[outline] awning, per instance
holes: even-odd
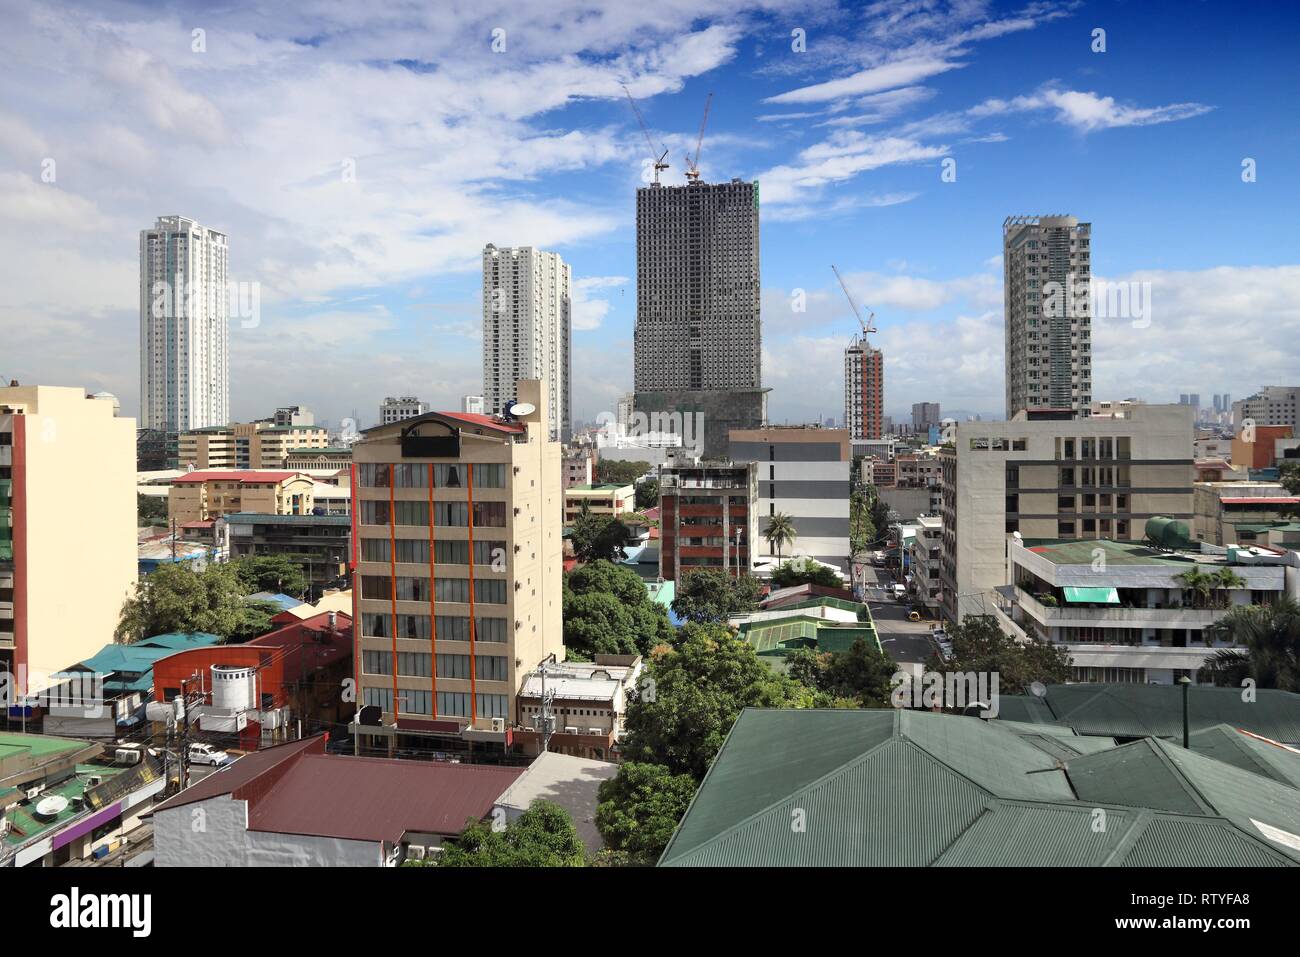
[[[1117,590],[1112,587],[1085,587],[1065,586],[1063,590],[1067,602],[1074,603],[1093,603],[1118,605],[1119,601]]]

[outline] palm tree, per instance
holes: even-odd
[[[1226,592],[1232,589],[1245,589],[1248,585],[1247,580],[1229,568],[1224,568],[1208,576],[1212,579],[1213,588],[1219,599],[1220,607],[1230,607],[1230,596],[1218,593]]]
[[[1215,575],[1203,573],[1199,568],[1193,568],[1174,576],[1175,580],[1181,583],[1185,590],[1192,592],[1191,606],[1198,608],[1208,607],[1216,579]]]
[[[776,513],[770,517],[763,534],[770,547],[776,548],[778,561],[780,560],[782,547],[787,546],[793,541],[797,533],[791,517],[784,513]]]
[[[1253,679],[1257,687],[1300,691],[1300,602],[1285,597],[1268,605],[1236,605],[1204,631],[1207,639],[1230,642],[1239,647],[1218,649],[1206,662],[1201,673],[1218,685],[1239,686],[1245,678]]]

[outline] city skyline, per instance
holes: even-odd
[[[478,255],[486,240],[555,250],[574,267],[573,420],[593,420],[633,386],[635,188],[642,185],[645,146],[619,83],[627,81],[653,134],[670,148],[665,184],[680,185],[708,92],[715,92],[700,163],[703,181],[758,180],[762,195],[763,365],[772,421],[811,421],[842,408],[842,354],[856,327],[828,266],[837,263],[856,299],[875,310],[887,363],[885,413],[899,422],[922,399],[989,417],[1002,414],[1002,313],[998,224],[1024,210],[1075,209],[1096,225],[1102,240],[1093,278],[1150,285],[1150,316],[1095,323],[1093,396],[1170,401],[1207,383],[1245,396],[1296,368],[1300,270],[1286,241],[1298,202],[1280,173],[1297,152],[1253,89],[1295,90],[1295,78],[1264,73],[1283,40],[1272,10],[1247,11],[1222,30],[1219,11],[1118,10],[1098,5],[969,6],[923,18],[868,9],[851,18],[827,5],[791,15],[707,3],[667,28],[645,11],[604,12],[580,30],[549,31],[568,11],[451,13],[434,30],[407,7],[394,20],[308,26],[287,10],[252,26],[247,14],[178,9],[159,21],[119,8],[86,22],[72,5],[13,15],[4,70],[19,90],[0,126],[0,205],[18,225],[0,258],[12,297],[0,321],[7,342],[0,376],[114,392],[128,410],[140,404],[134,238],[142,222],[178,212],[233,237],[230,279],[259,287],[259,315],[231,317],[231,420],[245,420],[286,401],[303,401],[334,423],[394,392],[419,395],[436,408],[457,408],[459,396],[481,392]],[[166,78],[167,97],[131,79],[145,65]],[[275,352],[287,340],[303,351],[298,369],[285,369]],[[71,117],[55,103],[70,96],[102,107]],[[510,92],[544,76],[547,94],[527,100]],[[497,18],[511,37],[502,53],[491,50]],[[1277,338],[1276,351],[1249,347],[1261,335]],[[1106,29],[1107,51],[1093,52],[1095,28]],[[443,105],[421,120],[431,94]],[[252,84],[276,93],[250,98]]]

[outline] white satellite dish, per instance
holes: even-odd
[[[53,817],[65,810],[68,806],[69,802],[67,798],[59,795],[54,795],[41,800],[36,807],[36,813],[41,816],[46,817]]]
[[[512,416],[526,416],[537,410],[534,404],[523,402],[516,402],[507,407],[507,413]]]

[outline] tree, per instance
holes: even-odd
[[[1285,597],[1267,605],[1236,605],[1204,631],[1208,640],[1230,642],[1242,647],[1218,649],[1207,661],[1200,673],[1203,679],[1221,686],[1240,686],[1244,679],[1253,679],[1258,687],[1300,692],[1300,602]]]
[[[628,762],[621,765],[615,777],[601,783],[598,794],[599,800],[595,822],[609,848],[626,855],[625,863],[651,866],[658,860],[689,805],[697,787],[695,779],[688,774],[676,774],[661,764]]]
[[[871,506],[866,490],[859,488],[852,493],[850,499],[850,543],[851,555],[856,558],[869,549],[877,538],[877,528],[871,517]]]
[[[771,585],[774,590],[807,583],[832,588],[843,588],[843,583],[835,571],[824,565],[805,560],[793,560],[782,563],[771,575]]]
[[[725,626],[688,624],[679,630],[675,647],[655,648],[637,688],[629,694],[623,745],[626,760],[662,764],[673,774],[688,774],[700,781],[742,708],[748,707],[786,708],[803,702],[805,691],[787,677],[774,672],[760,660],[749,645],[733,636]]]
[[[635,508],[640,511],[658,506],[659,496],[659,483],[657,479],[645,479],[635,486]]]
[[[1282,465],[1279,471],[1279,480],[1286,489],[1289,495],[1293,497],[1300,497],[1300,462],[1290,461]],[[1282,507],[1280,514],[1289,517],[1300,518],[1300,504]]]
[[[301,599],[306,592],[310,583],[303,564],[306,560],[305,556],[276,554],[272,555],[255,555],[235,559],[230,564],[247,593],[262,592],[282,593]]]
[[[626,556],[623,549],[630,539],[630,534],[626,526],[614,516],[593,515],[586,510],[584,501],[584,508],[575,521],[570,534],[575,556],[584,563],[599,560],[620,561]]]
[[[948,632],[952,646],[952,656],[947,660],[931,657],[930,670],[952,672],[972,672],[999,675],[999,691],[1018,693],[1035,682],[1048,683],[1063,683],[1070,678],[1070,657],[1064,649],[1045,641],[1031,640],[1022,643],[1002,630],[990,615],[966,615],[959,624],[950,625]]]
[[[603,458],[597,461],[594,472],[594,480],[598,483],[616,483],[622,485],[632,484],[639,478],[645,475],[652,469],[649,461],[625,461],[611,460]]]
[[[234,570],[226,564],[210,564],[201,571],[194,571],[185,564],[163,565],[137,582],[134,594],[125,601],[114,634],[114,640],[120,643],[132,643],[154,635],[173,632],[204,632],[217,635],[225,641],[242,641],[270,630],[270,618],[281,610],[275,603],[245,600],[245,591]]]
[[[677,584],[676,596],[672,604],[673,611],[682,618],[699,623],[723,621],[731,615],[756,610],[761,590],[760,582],[748,575],[733,577],[722,569],[702,568],[685,574]]]
[[[858,638],[848,651],[830,654],[819,674],[817,689],[833,699],[852,699],[860,707],[890,707],[891,681],[897,670],[895,663],[874,644]]]
[[[1214,583],[1214,575],[1202,572],[1199,568],[1192,568],[1173,577],[1180,583],[1185,591],[1190,593],[1192,607],[1204,609],[1210,606]]]
[[[573,570],[565,576],[563,602],[564,642],[567,650],[588,659],[597,654],[645,654],[657,644],[671,641],[674,633],[664,608],[651,600],[643,582],[632,570],[604,560],[597,560]]]
[[[769,517],[763,535],[770,547],[775,549],[778,561],[781,557],[781,550],[792,543],[797,534],[792,518],[787,513],[776,513]]]
[[[557,804],[538,798],[521,816],[498,829],[486,821],[472,821],[454,842],[445,845],[438,856],[424,863],[444,867],[579,867],[585,864],[585,848],[568,813]]]
[[[165,526],[169,523],[168,508],[168,501],[166,497],[152,496],[137,493],[137,527]]]

